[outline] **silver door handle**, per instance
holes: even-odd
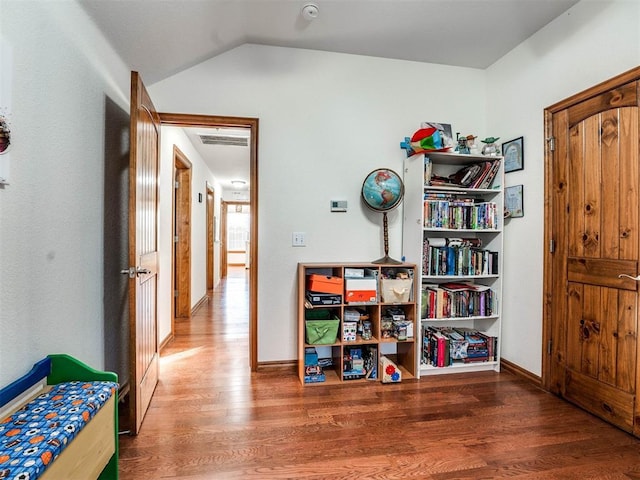
[[[627,278],[636,281],[640,281],[640,274],[634,277],[627,274],[620,274],[619,273],[618,278]]]
[[[149,274],[152,272],[151,271],[145,268],[139,267],[129,267],[131,268],[121,270],[120,273],[126,275],[127,275],[132,279],[138,276],[145,274]]]

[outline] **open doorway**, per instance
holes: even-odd
[[[213,290],[215,286],[214,279],[215,257],[215,223],[216,219],[215,210],[215,190],[207,181],[206,188],[206,262],[206,285],[207,291]]]
[[[258,119],[252,118],[163,113],[159,113],[162,126],[169,126],[187,128],[194,127],[206,129],[240,128],[249,130],[249,178],[247,191],[250,213],[250,230],[248,244],[251,245],[248,263],[252,266],[248,271],[249,323],[249,353],[250,367],[252,371],[257,370],[257,292],[258,258],[258,177],[257,173],[258,163],[257,147],[258,137]],[[217,221],[214,211],[214,216],[210,232],[216,237],[220,231],[220,243],[225,242],[219,224],[223,221]],[[220,192],[217,197],[222,201],[224,193]],[[207,202],[209,202],[209,189],[207,189]],[[215,263],[215,258],[211,258],[211,265]],[[224,249],[221,244],[221,253]],[[211,202],[216,202],[214,197]],[[207,223],[211,222],[208,217]],[[211,170],[215,176],[215,171]]]
[[[223,200],[221,203],[221,235],[224,239],[224,247],[221,253],[222,271],[222,277],[228,276],[228,267],[241,267],[245,269],[250,269],[251,263],[251,208],[249,202]]]

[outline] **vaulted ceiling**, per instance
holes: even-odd
[[[79,0],[82,5],[130,69],[140,71],[148,86],[245,43],[310,49],[485,69],[555,18],[564,13],[579,0],[277,0]],[[212,159],[210,167],[223,182],[231,180],[223,162],[219,165]],[[304,6],[311,3],[317,6],[317,17],[306,19],[302,12]]]

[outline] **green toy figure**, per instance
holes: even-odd
[[[488,137],[480,141],[485,144],[482,149],[482,154],[486,156],[496,156],[500,153],[498,147],[495,142],[501,137]]]

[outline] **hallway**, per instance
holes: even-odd
[[[441,480],[464,479],[619,479],[640,478],[640,441],[525,381],[510,374],[490,372],[438,376],[386,385],[376,382],[364,384],[302,387],[293,367],[261,367],[258,373],[250,373],[248,355],[247,272],[237,267],[213,294],[212,299],[189,320],[176,323],[176,339],[162,351],[159,383],[138,437],[120,436],[120,480],[179,479],[183,480],[296,479],[316,480],[355,479],[422,479]]]

